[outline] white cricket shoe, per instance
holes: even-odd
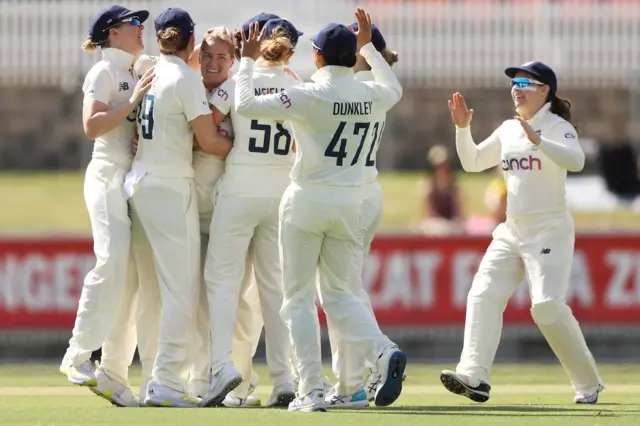
[[[120,407],[138,407],[140,403],[139,399],[133,395],[133,393],[129,386],[126,386],[108,376],[102,367],[96,361],[97,368],[95,372],[97,383],[96,387],[91,387],[90,390],[94,393],[110,402],[114,405]]]
[[[315,389],[306,395],[297,397],[288,405],[288,411],[295,412],[327,412],[324,389]]]
[[[377,389],[380,382],[380,375],[375,370],[370,368],[370,374],[365,378],[364,385],[364,389],[366,393],[369,402],[374,402]],[[403,383],[406,379],[406,371],[403,375]]]
[[[442,383],[446,389],[455,394],[464,396],[475,402],[483,403],[489,400],[490,394],[491,386],[487,383],[478,379],[475,379],[466,375],[447,370],[442,370],[440,377]]]
[[[244,408],[261,407],[261,399],[255,396],[250,395],[245,399],[230,395],[227,395],[222,403],[225,407],[230,408]]]
[[[593,394],[587,394],[577,393],[572,401],[576,404],[596,404],[598,400],[599,394],[601,392],[605,389],[604,385],[599,384],[596,390]]]
[[[147,394],[147,387],[150,382],[151,381],[143,381],[140,386],[139,394],[139,398],[138,396],[140,406],[143,407],[145,406],[145,401]]]
[[[367,408],[369,405],[369,401],[367,398],[367,393],[363,387],[352,394],[348,395],[340,396],[335,393],[332,395],[327,395],[326,400],[326,405],[332,408]]]
[[[199,407],[201,400],[186,393],[159,384],[153,380],[149,382],[147,389],[147,395],[144,402],[147,407],[165,407],[188,408],[194,408]]]
[[[74,366],[71,361],[65,356],[60,366],[59,371],[67,377],[70,382],[76,385],[92,387],[97,385],[97,381],[90,360]]]
[[[208,392],[202,399],[201,406],[206,407],[212,407],[221,406],[226,396],[242,382],[242,377],[241,375],[234,366],[232,362],[227,362],[217,374],[211,377],[211,380]]]
[[[272,408],[277,407],[281,407],[286,408],[294,400],[296,396],[293,390],[293,385],[289,383],[285,383],[287,384],[280,385],[274,388],[267,402],[266,407]]]
[[[395,345],[386,347],[376,362],[377,369],[380,379],[376,389],[375,397],[374,401],[376,406],[388,406],[395,402],[402,392],[402,388],[404,377],[404,371],[406,367],[406,355]]]

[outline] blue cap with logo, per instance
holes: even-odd
[[[242,31],[248,39],[249,33],[250,25],[258,21],[260,32],[267,22],[272,19],[280,19],[279,15],[268,13],[261,13],[254,16],[246,21],[242,25]]]
[[[154,21],[156,33],[164,29],[173,27],[179,29],[183,36],[191,35],[194,32],[195,24],[188,12],[180,8],[169,8],[161,13]]]
[[[100,11],[92,22],[89,29],[89,33],[93,42],[96,43],[100,43],[104,42],[108,39],[109,31],[112,28],[132,18],[137,18],[140,23],[144,22],[149,16],[149,11],[143,10],[133,11],[122,6],[116,5],[112,5]]]
[[[380,52],[386,48],[386,42],[383,36],[378,28],[372,23],[372,42],[376,50]],[[353,29],[353,30],[357,32],[359,27],[357,22],[350,25]]]
[[[529,73],[539,81],[549,86],[550,88],[549,95],[551,96],[555,95],[557,88],[557,79],[553,70],[547,65],[538,61],[532,61],[519,66],[511,67],[505,69],[505,73],[508,77],[513,78],[515,77],[516,73],[520,71]]]
[[[331,23],[321,29],[316,35],[312,37],[313,47],[320,51],[326,59],[336,59],[343,55],[355,55],[357,52],[357,36],[346,26],[341,24]]]
[[[266,29],[266,36],[270,37],[273,31],[281,27],[285,31],[287,36],[293,45],[296,46],[300,36],[302,36],[304,33],[296,29],[296,28],[291,22],[286,19],[282,18],[275,19],[269,19],[264,26]]]

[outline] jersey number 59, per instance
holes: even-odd
[[[331,157],[336,158],[336,165],[340,167],[344,165],[344,160],[348,154],[346,151],[347,139],[342,137],[344,130],[348,122],[340,122],[338,127],[324,153],[325,157]],[[361,137],[359,145],[350,164],[351,167],[357,164],[362,152],[364,144],[367,138],[368,133],[372,123],[370,122],[357,122],[353,124],[353,135]],[[373,155],[375,145],[381,138],[384,128],[385,122],[375,122],[373,125],[373,134],[366,159],[365,167],[373,167],[375,164],[375,159]]]
[[[143,139],[151,140],[153,138],[154,120],[153,111],[154,113],[155,96],[150,94],[146,94],[142,102],[140,111],[140,115],[141,135]]]

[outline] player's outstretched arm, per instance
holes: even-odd
[[[143,97],[150,87],[154,76],[154,69],[150,68],[141,79],[137,82],[132,95],[128,101],[112,110],[108,110],[109,97],[109,91],[104,89],[111,87],[110,78],[106,72],[98,74],[95,79],[86,83],[85,92],[85,101],[83,105],[83,128],[86,135],[89,139],[95,139],[117,127],[139,104]]]
[[[462,165],[463,169],[468,172],[479,172],[495,166],[500,163],[501,147],[501,143],[496,130],[489,138],[476,145],[471,134],[470,126],[473,114],[473,110],[468,109],[463,96],[459,93],[455,93],[452,100],[447,101],[452,116],[452,120],[456,127],[456,149]]]

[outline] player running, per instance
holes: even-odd
[[[188,395],[184,381],[189,367],[188,347],[191,343],[197,298],[200,263],[200,237],[192,157],[193,137],[195,133],[200,147],[213,154],[224,157],[230,148],[231,141],[217,132],[213,124],[204,86],[196,73],[188,68],[187,61],[194,48],[195,40],[193,33],[195,24],[187,12],[179,8],[169,8],[156,18],[155,27],[161,54],[155,69],[156,78],[143,100],[140,113],[138,150],[125,183],[132,193],[131,202],[133,213],[138,216],[153,251],[161,302],[158,350],[150,383],[147,387],[146,406],[196,407],[201,400]]]
[[[110,6],[100,12],[90,26],[90,33],[82,48],[87,51],[101,47],[103,59],[91,68],[84,81],[83,125],[86,135],[95,140],[92,158],[86,172],[84,192],[92,227],[96,265],[85,278],[72,337],[60,368],[72,383],[84,386],[98,387],[98,391],[112,395],[109,400],[118,405],[135,406],[137,402],[127,383],[127,370],[135,350],[135,338],[132,333],[123,333],[113,328],[131,310],[137,289],[137,278],[130,262],[130,221],[127,214],[128,208],[121,186],[132,160],[131,144],[135,127],[135,110],[151,83],[154,71],[150,70],[136,83],[131,71],[135,58],[144,48],[142,38],[143,23],[150,14],[145,10],[132,11],[121,6]],[[92,352],[100,348],[104,342],[102,364],[95,375],[90,360]]]
[[[368,255],[374,236],[382,218],[383,202],[382,190],[377,179],[376,157],[384,129],[386,117],[385,112],[381,112],[375,119],[369,145],[364,147],[366,154],[364,166],[364,178],[362,211],[357,236],[360,253],[352,264],[349,283],[354,294],[359,295],[362,301],[373,315],[373,311],[370,300],[362,284],[362,272],[364,260]],[[367,407],[375,398],[375,391],[379,377],[377,372],[371,372],[370,383],[366,388],[363,381],[363,372],[365,368],[365,358],[357,344],[345,344],[335,326],[329,321],[328,328],[331,347],[333,372],[339,382],[334,386],[326,397],[328,405],[336,407],[361,408]],[[372,24],[372,44],[390,66],[398,61],[398,54],[388,49],[383,35],[376,26]],[[355,78],[360,81],[375,81],[371,68],[362,55],[357,55],[356,65],[354,66]],[[358,22],[351,24],[353,31],[358,31]]]
[[[575,238],[573,221],[565,201],[565,183],[567,171],[577,172],[583,169],[585,157],[579,144],[576,130],[571,123],[570,102],[557,97],[557,79],[552,69],[540,62],[531,62],[518,67],[507,68],[504,73],[511,78],[511,93],[518,116],[506,121],[488,138],[476,146],[469,129],[474,110],[469,110],[462,95],[456,92],[448,104],[456,131],[456,146],[464,171],[479,172],[501,164],[507,188],[507,220],[493,231],[493,239],[474,278],[467,300],[467,314],[463,350],[456,372],[446,370],[441,373],[441,381],[448,390],[477,402],[486,402],[490,395],[490,371],[499,342],[502,328],[502,315],[509,299],[521,281],[526,277],[532,302],[531,315],[570,378],[576,393],[574,403],[595,403],[604,388],[593,357],[588,348],[578,324],[565,300],[569,282]]]
[[[230,112],[235,133],[234,146],[227,159],[225,173],[216,190],[216,203],[210,229],[211,238],[207,254],[205,276],[210,310],[212,379],[209,392],[203,400],[203,405],[216,405],[223,401],[228,393],[240,384],[242,377],[233,364],[231,357],[234,330],[228,327],[228,318],[236,318],[240,284],[244,271],[244,261],[250,249],[264,322],[268,360],[274,388],[266,407],[287,406],[294,397],[290,364],[291,351],[288,331],[279,313],[282,303],[282,279],[278,246],[279,206],[282,195],[289,182],[289,175],[293,162],[292,137],[282,124],[275,121],[237,115],[234,107],[235,101],[234,93],[236,82],[235,78],[223,83],[212,98],[216,122]],[[284,70],[284,64],[293,54],[300,33],[290,21],[275,18],[267,22],[263,28],[268,35],[261,43],[261,58],[252,76],[255,89],[261,93],[278,93],[299,83]],[[250,369],[244,372],[246,378],[252,373]]]
[[[388,65],[371,43],[371,19],[363,10],[359,8],[356,13],[360,31],[356,35],[344,25],[328,24],[313,38],[316,64],[320,70],[313,76],[314,83],[296,86],[279,93],[255,96],[252,78],[254,59],[260,57],[260,45],[265,33],[259,35],[257,26],[252,27],[248,40],[244,40],[240,69],[237,75],[236,108],[237,113],[256,119],[290,120],[297,144],[296,162],[292,172],[292,181],[285,191],[281,205],[280,243],[284,282],[284,301],[281,313],[290,331],[300,377],[297,397],[289,406],[290,411],[326,411],[318,331],[315,319],[316,270],[320,277],[320,296],[323,308],[346,342],[356,342],[364,347],[363,354],[382,373],[375,400],[377,405],[390,405],[400,396],[406,357],[380,330],[371,312],[349,288],[347,281],[352,265],[359,253],[357,235],[362,205],[362,187],[364,183],[365,142],[371,143],[371,130],[377,117],[391,108],[401,98],[402,88]],[[355,65],[358,50],[371,66],[377,82],[358,82],[351,68]]]

